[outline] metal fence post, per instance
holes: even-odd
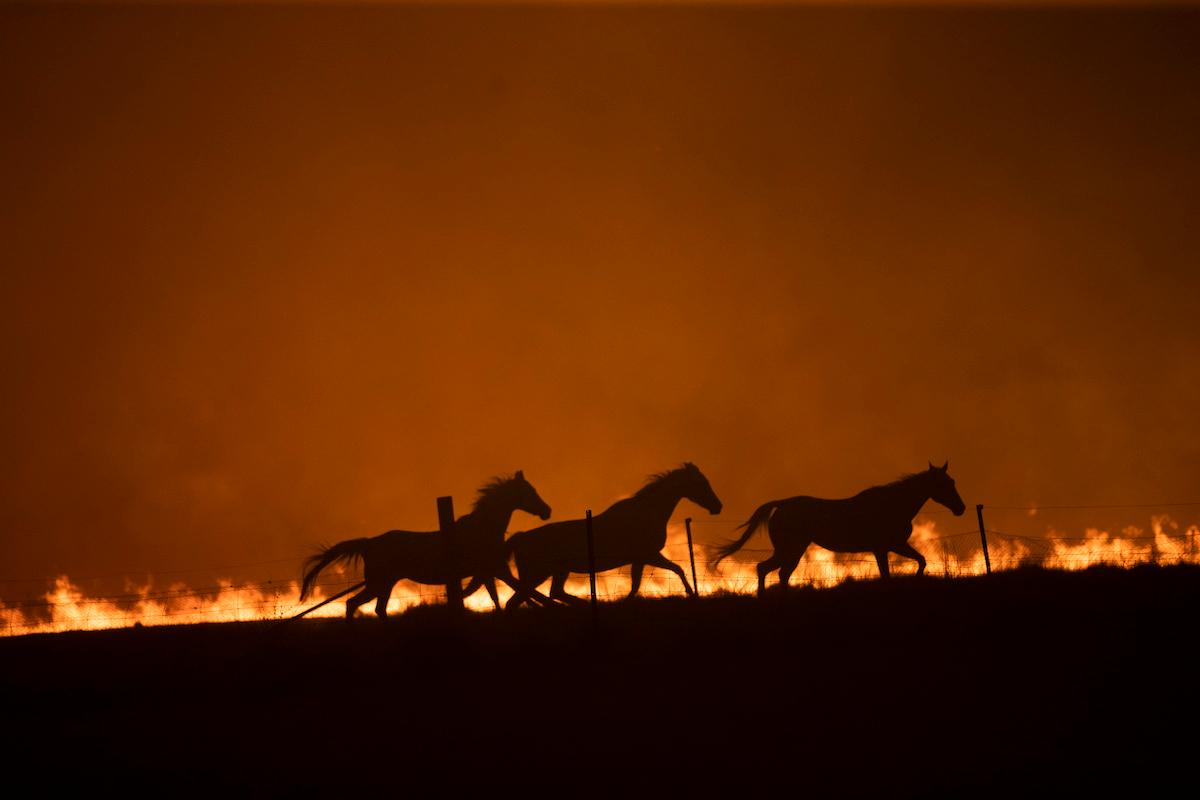
[[[593,626],[597,623],[598,595],[597,596],[595,550],[592,516],[591,508],[586,510],[586,529],[591,602]]]
[[[684,520],[685,524],[691,569],[693,581],[694,596],[698,598],[700,594],[699,591],[699,585],[697,577],[695,560],[694,556],[693,539],[691,527],[692,519],[689,517]]]
[[[990,558],[983,516],[983,504],[977,504],[976,508],[980,535],[985,561],[986,573],[990,575],[991,573]]]

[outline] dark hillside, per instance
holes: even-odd
[[[1200,568],[1174,567],[1064,573],[1023,570],[982,579],[869,581],[821,591],[794,590],[785,598],[656,599],[602,606],[596,633],[585,608],[450,618],[443,608],[421,608],[395,619],[223,624],[33,636],[0,641],[5,709],[3,750],[13,771],[45,778],[47,788],[108,786],[138,794],[347,794],[354,785],[373,784],[392,794],[459,794],[473,786],[511,787],[540,796],[694,790],[699,797],[727,789],[899,797],[940,791],[1031,795],[1163,788],[1191,781],[1198,694],[1192,643],[1200,601]]]

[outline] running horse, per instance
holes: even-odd
[[[937,468],[931,462],[927,470],[909,475],[887,484],[869,488],[849,498],[831,499],[798,496],[762,504],[741,527],[744,531],[740,538],[720,548],[713,566],[740,549],[761,526],[766,525],[774,550],[771,556],[757,565],[758,594],[764,594],[766,574],[778,569],[780,587],[784,589],[809,545],[813,543],[835,552],[869,552],[874,554],[882,577],[889,577],[888,552],[916,560],[919,575],[925,572],[926,559],[907,542],[912,530],[912,520],[928,500],[933,500],[960,516],[965,512],[965,505],[948,473],[948,462]]]
[[[513,511],[524,511],[545,520],[551,516],[551,510],[520,470],[511,477],[494,479],[481,488],[471,511],[457,519],[451,532],[420,532],[393,530],[374,537],[348,540],[321,549],[306,562],[301,584],[300,600],[306,599],[321,571],[336,562],[363,562],[365,588],[346,602],[346,617],[352,617],[358,607],[375,598],[376,615],[385,618],[387,604],[394,585],[403,578],[424,584],[440,585],[470,577],[475,587],[480,583],[486,586],[496,609],[501,608],[494,581],[499,578],[516,590],[518,585],[508,568],[505,535]],[[457,569],[449,568],[447,563],[453,548]],[[534,601],[548,603],[544,595],[535,592]]]
[[[644,486],[632,496],[618,501],[592,518],[595,567],[597,573],[632,564],[630,598],[638,593],[645,565],[674,572],[680,579],[689,595],[695,594],[681,567],[661,554],[667,538],[667,523],[681,499],[689,499],[714,515],[720,513],[722,505],[703,473],[694,464],[686,463],[682,467],[652,476]],[[551,577],[550,599],[565,602],[584,602],[564,590],[569,573],[589,573],[586,520],[576,519],[546,525],[513,535],[507,542],[517,565],[519,587],[506,606],[509,610],[534,597],[536,588]]]

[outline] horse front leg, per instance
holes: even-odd
[[[497,573],[497,577],[512,589],[515,594],[509,600],[506,608],[517,608],[521,602],[528,602],[543,607],[552,606],[553,602],[534,587],[525,586],[513,575],[506,565]]]
[[[683,584],[686,592],[690,596],[696,596],[696,591],[689,583],[682,567],[668,559],[659,552],[645,562],[651,566],[667,570],[674,573],[679,577]]]
[[[888,550],[873,552],[882,578],[886,579],[890,577],[890,570],[888,560]]]
[[[477,576],[474,576],[462,590],[462,596],[464,600],[468,598],[484,584],[484,580]]]
[[[511,611],[517,609],[523,603],[531,599],[523,587],[515,583],[510,585],[514,592],[506,604],[505,609]]]
[[[905,543],[891,550],[899,555],[915,560],[918,564],[918,569],[917,576],[925,574],[926,564],[926,558],[908,543]]]

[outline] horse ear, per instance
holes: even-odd
[[[948,470],[948,460],[946,460],[946,461],[940,469],[942,470],[940,471],[947,472]]]
[[[931,471],[935,469],[935,468],[931,461],[928,462],[928,467]]]
[[[515,474],[516,479],[522,479],[523,481],[524,477],[523,470],[518,470]]]

